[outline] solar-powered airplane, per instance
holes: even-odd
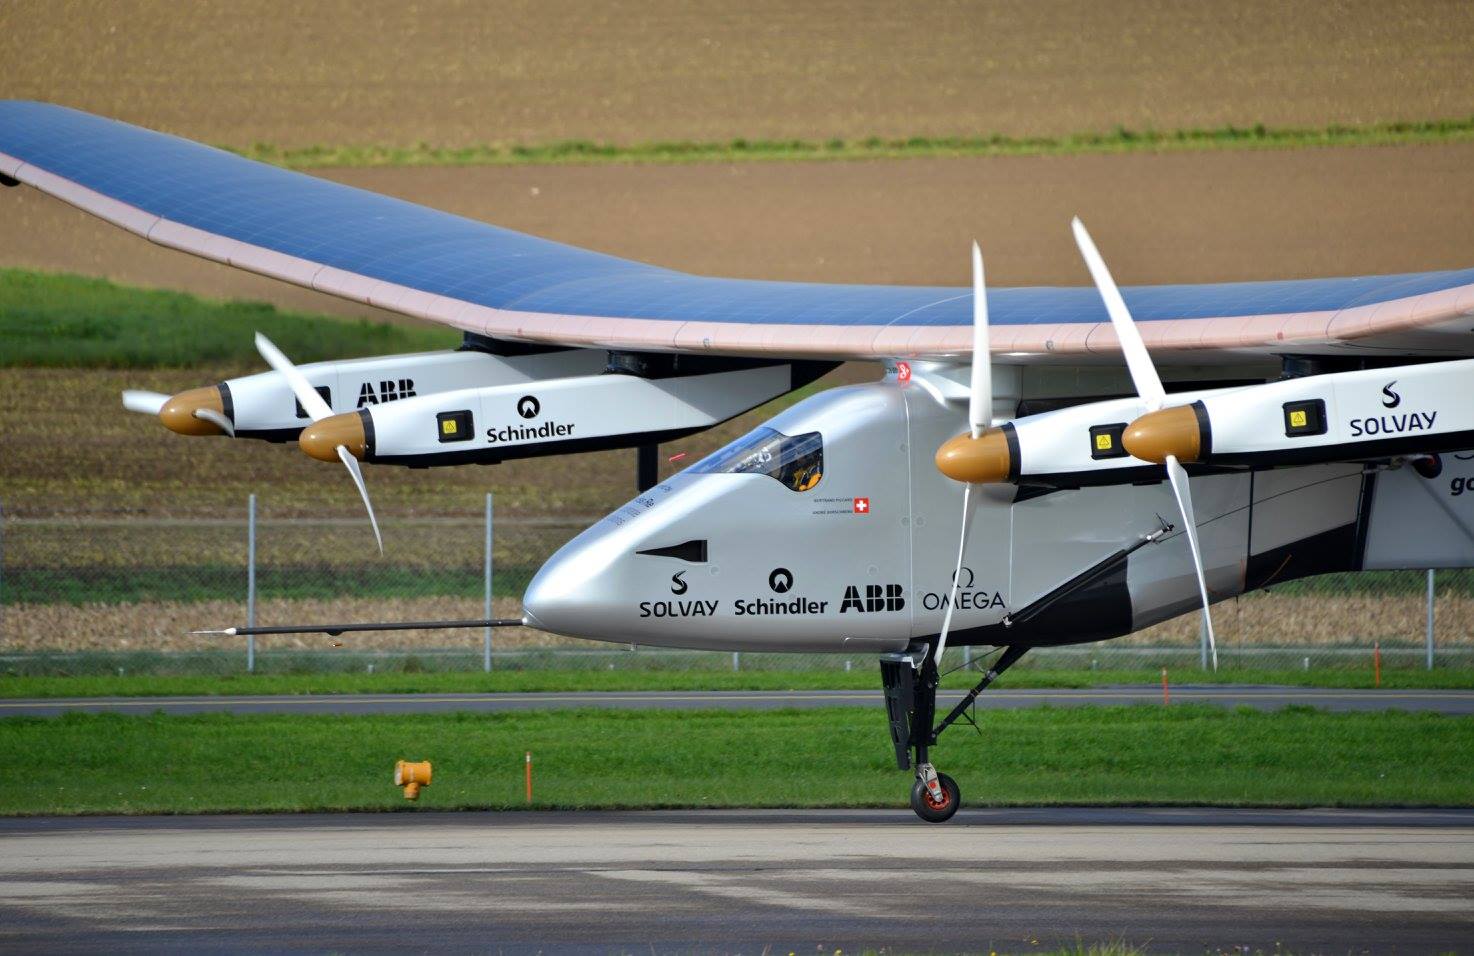
[[[1095,287],[986,289],[976,249],[971,289],[760,282],[696,276],[552,242],[256,162],[171,136],[45,103],[0,102],[0,184],[28,184],[156,243],[359,302],[450,325],[465,334],[459,350],[296,366],[262,338],[257,345],[274,370],[171,396],[126,392],[123,403],[184,434],[296,440],[309,456],[346,464],[374,519],[359,464],[448,465],[622,447],[644,448],[640,494],[556,552],[527,588],[523,624],[574,637],[700,649],[870,653],[879,658],[897,764],[915,772],[911,806],[926,821],[946,821],[960,805],[957,783],[934,768],[929,751],[982,690],[1033,647],[1108,640],[1200,607],[1211,645],[1210,603],[1273,584],[1325,572],[1474,565],[1470,497],[1474,424],[1474,269],[1386,276],[1119,289],[1081,223],[1074,232]],[[875,383],[821,391],[663,483],[655,481],[653,445],[702,430],[810,382],[842,360],[876,361],[885,371]],[[938,720],[935,694],[947,645],[997,647],[998,654],[960,704]]]

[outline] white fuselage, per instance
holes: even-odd
[[[822,475],[801,491],[772,474],[721,470],[722,451],[639,496],[571,541],[548,561],[528,588],[524,601],[530,624],[584,638],[705,649],[848,652],[898,650],[940,631],[956,555],[964,487],[939,474],[932,457],[940,444],[965,429],[965,408],[954,382],[941,373],[824,391],[775,417],[763,427],[782,436],[822,436]],[[1158,481],[1049,490],[1010,485],[986,486],[972,497],[974,510],[953,626],[953,643],[1072,643],[1118,636],[1193,609],[1198,602],[1193,566],[1181,528],[1134,552],[1118,573],[1066,601],[1029,627],[1004,630],[999,623],[1109,556],[1177,517],[1169,485]],[[1447,519],[1454,476],[1474,476],[1474,463],[1447,456],[1444,474],[1430,481],[1407,469],[1370,471],[1355,463],[1196,475],[1192,484],[1208,584],[1214,601],[1303,574],[1362,568],[1474,563],[1474,535],[1459,525],[1426,545],[1404,529]],[[748,438],[758,464],[768,447]]]

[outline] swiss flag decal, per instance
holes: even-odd
[[[857,514],[868,514],[870,510],[870,502],[868,497],[855,497],[853,500],[853,511]]]

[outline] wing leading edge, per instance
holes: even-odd
[[[0,103],[0,171],[159,244],[317,290],[493,337],[571,346],[850,358],[966,355],[971,349],[971,295],[967,288],[818,284],[727,279],[691,275],[550,241],[246,159],[170,135],[45,103],[5,101]],[[1474,308],[1474,269],[1413,274],[1288,281],[1135,287],[1121,290],[1150,349],[1168,354],[1219,350],[1243,355],[1360,350],[1474,355],[1467,325]],[[1006,361],[1061,361],[1071,364],[1120,352],[1108,318],[1093,288],[1000,288],[989,292],[993,352]]]

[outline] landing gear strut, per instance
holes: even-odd
[[[1026,647],[1008,646],[998,660],[940,722],[934,725],[939,676],[931,646],[923,645],[905,653],[885,655],[881,659],[881,669],[891,736],[899,769],[915,768],[916,780],[911,792],[911,805],[917,815],[928,822],[939,823],[952,818],[960,803],[960,789],[950,776],[938,772],[930,762],[929,751],[944,730],[960,718],[977,725],[968,712],[978,695],[1027,651]],[[917,655],[925,655],[919,669],[913,662]]]

